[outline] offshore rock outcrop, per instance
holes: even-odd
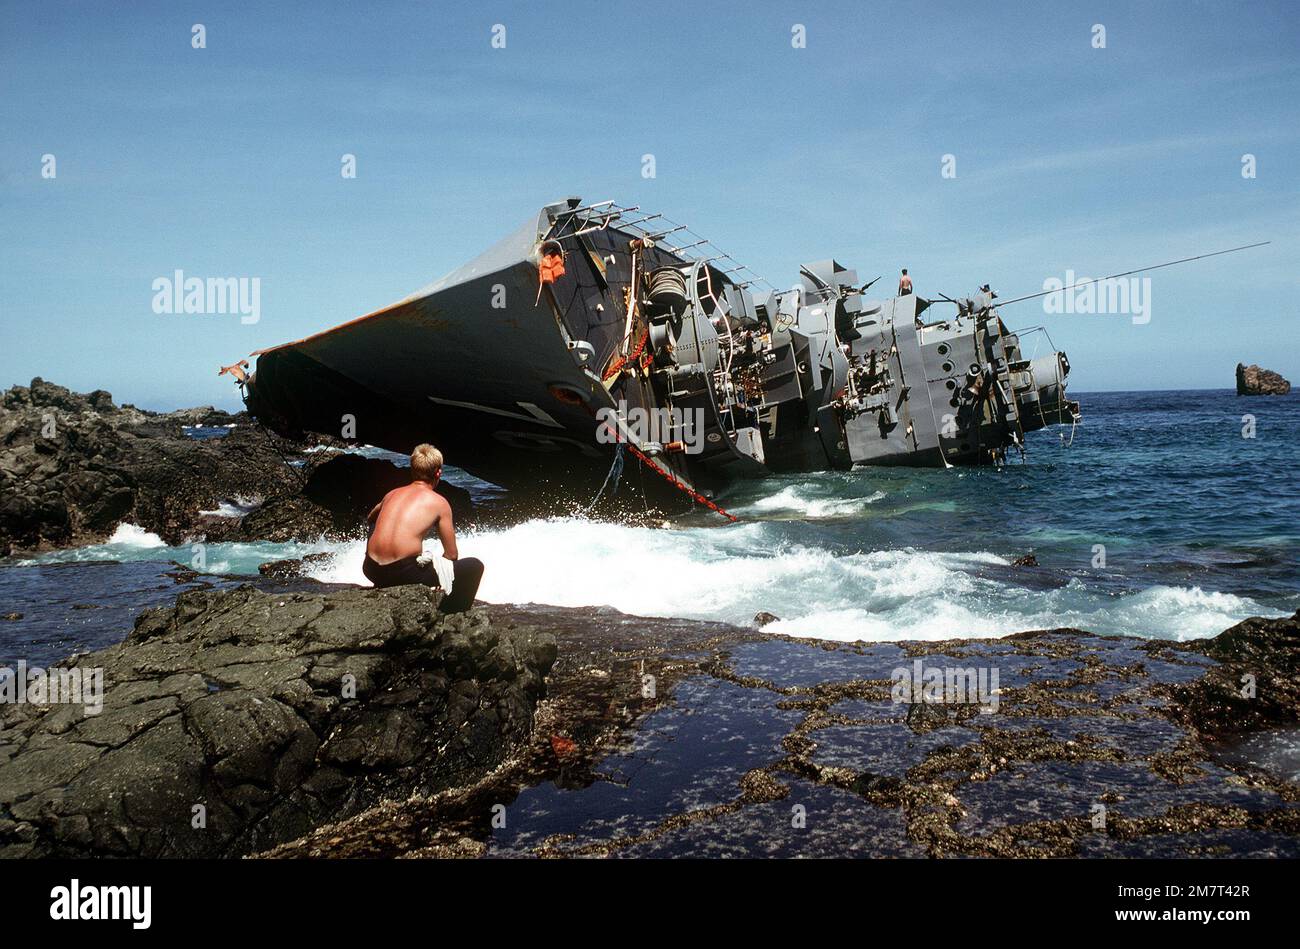
[[[528,735],[556,651],[552,638],[525,626],[489,620],[480,609],[446,618],[435,611],[441,595],[421,587],[317,593],[264,592],[245,586],[234,590],[186,592],[171,607],[145,612],[122,644],[65,663],[104,670],[103,711],[89,716],[80,705],[0,705],[0,856],[233,856],[273,846],[386,799],[469,785],[500,765]]]
[[[28,387],[14,386],[0,397],[0,553],[101,542],[122,522],[131,522],[175,544],[183,542],[202,519],[200,513],[234,497],[266,497],[295,490],[298,481],[279,455],[279,446],[244,415],[233,416],[208,407],[161,414],[113,404],[110,393],[100,390],[82,395],[36,377]],[[184,435],[184,425],[234,425],[224,437],[201,441]]]
[[[1248,366],[1238,363],[1236,369],[1236,386],[1238,395],[1288,395],[1292,384],[1278,373],[1252,364]]]

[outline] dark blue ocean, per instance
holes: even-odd
[[[1043,627],[1076,626],[1102,633],[1180,640],[1212,635],[1247,616],[1290,614],[1300,605],[1300,397],[1238,398],[1232,390],[1081,394],[1084,418],[1075,431],[1060,427],[1029,435],[1029,456],[1002,469],[877,469],[770,479],[737,487],[719,500],[741,519],[732,525],[703,510],[657,527],[636,527],[572,518],[537,520],[467,533],[459,547],[488,564],[480,596],[489,601],[611,606],[627,613],[747,622],[761,609],[781,617],[774,632],[838,639],[922,639],[997,635]],[[23,619],[0,622],[0,664],[50,659],[121,638],[141,608],[173,599],[179,585],[165,574],[171,562],[191,563],[191,548],[170,548],[140,530],[124,526],[111,543],[0,566],[0,613],[22,612]],[[212,545],[206,552],[207,583],[232,583],[230,577],[255,576],[262,561],[330,552],[312,571],[317,580],[360,583],[361,539],[349,543]],[[485,498],[500,491],[448,472]],[[1012,560],[1033,553],[1038,566],[1012,566]],[[231,498],[232,513],[250,501]]]

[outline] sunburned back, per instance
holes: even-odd
[[[428,483],[416,482],[388,492],[382,503],[367,545],[367,554],[377,563],[384,564],[422,553],[423,540],[443,516],[450,516],[449,506],[445,499],[434,491]]]

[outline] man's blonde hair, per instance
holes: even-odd
[[[419,480],[432,481],[440,472],[443,465],[443,455],[437,448],[430,444],[425,443],[416,446],[411,455],[411,469],[412,477]]]

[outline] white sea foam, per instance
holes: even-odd
[[[178,562],[207,573],[257,576],[260,563],[275,560],[300,558],[310,554],[339,551],[339,544],[321,539],[311,542],[274,543],[265,541],[209,543],[202,545],[204,560],[196,563],[196,544],[190,543],[175,547],[169,546],[159,537],[132,525],[121,525],[111,538],[104,543],[49,552],[30,559],[19,561],[20,566],[60,563],[123,561]]]
[[[1060,589],[1028,589],[982,574],[982,568],[1008,565],[1004,558],[988,552],[947,553],[907,549],[836,554],[821,548],[790,546],[773,549],[765,543],[767,526],[753,522],[722,528],[648,529],[574,519],[534,520],[505,529],[464,533],[458,545],[462,555],[480,557],[486,566],[479,598],[495,603],[543,603],[562,606],[606,605],[634,615],[716,620],[748,625],[761,609],[782,618],[767,628],[774,633],[838,640],[931,640],[959,637],[997,637],[1024,630],[1073,626],[1101,633],[1181,640],[1212,636],[1250,615],[1280,615],[1249,599],[1192,588],[1159,586],[1123,597],[1098,593],[1075,581]],[[322,581],[367,584],[361,572],[363,541],[336,546],[333,557],[310,566],[308,575]]]
[[[167,547],[166,542],[158,535],[148,531],[136,525],[124,522],[119,524],[106,543],[108,545],[132,548],[149,549]]]
[[[1128,634],[1181,641],[1213,636],[1250,615],[1283,615],[1262,608],[1249,599],[1226,593],[1205,591],[1198,587],[1155,586],[1122,599],[1115,609],[1123,613],[1127,625],[1122,631]]]
[[[748,625],[759,610],[781,617],[768,629],[783,634],[839,640],[931,640],[958,637],[996,637],[1023,630],[1072,626],[1097,632],[1181,641],[1215,635],[1249,615],[1283,615],[1246,597],[1192,587],[1156,586],[1123,596],[1074,579],[1060,588],[1026,587],[1008,579],[1007,560],[990,552],[949,553],[908,548],[842,552],[781,541],[778,523],[753,521],[722,527],[645,528],[567,518],[530,521],[502,529],[462,531],[460,553],[482,559],[487,566],[479,596],[489,602],[612,607],[633,615],[706,619]],[[364,541],[299,543],[215,543],[206,545],[207,572],[256,575],[258,563],[325,552],[331,556],[308,566],[306,575],[326,582],[368,585],[361,571]],[[167,548],[161,539],[133,525],[122,525],[107,544],[44,555],[31,563],[77,560],[193,560],[191,547]]]
[[[119,524],[111,536],[104,543],[60,550],[17,561],[19,566],[31,566],[43,563],[86,562],[116,560],[162,560],[169,559],[167,555],[168,546],[161,537],[136,525],[124,522]]]
[[[767,514],[783,514],[796,515],[806,519],[826,519],[858,515],[870,505],[885,498],[884,492],[878,491],[864,497],[837,498],[817,497],[801,486],[789,485],[771,495],[751,503],[742,509]]]

